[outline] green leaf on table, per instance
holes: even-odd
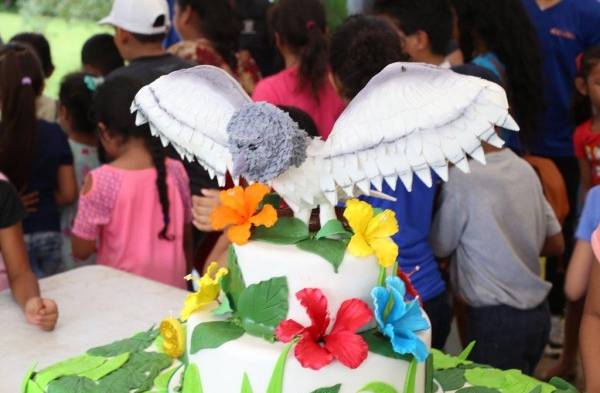
[[[537,386],[530,391],[529,393],[542,393],[542,387],[538,385],[539,386]]]
[[[182,393],[203,393],[203,389],[200,375],[198,367],[194,363],[187,365],[183,378]]]
[[[217,348],[230,341],[235,340],[242,336],[244,333],[244,329],[230,321],[216,321],[212,322],[207,322],[199,324],[194,328],[191,339],[191,353],[194,354],[203,349],[208,349]]]
[[[104,346],[93,348],[87,351],[88,355],[110,357],[120,355],[127,352],[132,353],[142,351],[148,348],[152,344],[159,334],[159,329],[152,328],[147,331],[138,333],[131,338],[120,340]]]
[[[237,315],[240,319],[242,326],[249,334],[262,337],[269,339],[273,338],[275,328],[286,318],[288,311],[288,301],[289,291],[286,277],[276,277],[269,280],[248,286],[241,294],[239,298],[239,306],[237,311]]]
[[[472,362],[465,360],[461,360],[460,358],[448,355],[436,349],[432,349],[431,352],[433,356],[433,366],[435,370],[441,370],[459,367],[459,366],[468,364],[472,364]]]
[[[285,368],[288,356],[294,342],[293,342],[285,346],[276,363],[269,382],[266,393],[282,393],[283,389],[283,384]]]
[[[97,368],[103,365],[108,360],[104,357],[92,356],[86,354],[73,358],[65,360],[49,367],[37,373],[34,380],[42,389],[46,388],[50,382],[64,376],[75,375],[81,374]]]
[[[334,236],[338,236],[344,238],[350,238],[352,235],[352,233],[346,230],[342,222],[336,219],[334,219],[329,221],[319,230],[315,236],[316,239],[329,238]]]
[[[322,388],[315,390],[312,392],[310,393],[339,393],[339,392],[341,388],[341,384],[339,384],[329,387]]]
[[[476,368],[472,369],[469,369],[464,372],[465,380],[470,384],[476,386],[480,386],[492,388],[501,389],[506,385],[506,373],[503,371],[495,369],[483,368]]]
[[[129,359],[122,367],[99,380],[98,388],[93,393],[127,393],[134,392],[138,393],[145,392],[151,389],[156,378],[162,371],[170,367],[174,361],[166,355],[160,353],[142,352],[137,352],[131,354]]]
[[[494,388],[483,387],[477,386],[472,386],[470,387],[465,387],[455,392],[458,393],[501,393],[500,391]]]
[[[368,392],[373,393],[397,393],[396,389],[390,385],[382,382],[373,382],[368,384],[359,390],[358,393]]]
[[[34,380],[30,380],[27,382],[26,389],[25,393],[44,393],[44,391]]]
[[[458,359],[462,362],[466,361],[472,352],[476,344],[476,341],[471,341],[467,346],[458,356]]]
[[[248,373],[244,373],[241,390],[241,393],[253,393],[253,390],[251,386],[249,378],[247,374]]]
[[[82,373],[78,373],[78,376],[85,377],[90,379],[94,381],[97,381],[107,375],[116,370],[120,368],[128,361],[130,354],[128,353],[125,353],[109,359],[103,364],[96,368]]]
[[[179,365],[168,369],[160,373],[154,380],[154,387],[160,391],[164,391],[166,392],[169,386],[169,382],[170,382],[174,375],[183,365]]]
[[[95,392],[97,387],[95,382],[87,378],[75,376],[65,376],[51,382],[48,386],[48,393],[86,393]]]
[[[281,206],[282,198],[276,193],[268,193],[263,199],[259,205],[257,209],[257,211],[261,211],[264,207],[266,205],[270,205],[274,207],[275,209],[279,209]]]
[[[554,378],[550,379],[549,384],[556,388],[558,390],[554,393],[578,393],[578,392],[577,388],[567,381],[561,378],[557,377],[552,377]]]
[[[295,244],[310,237],[309,236],[309,227],[303,222],[296,218],[285,218],[279,218],[276,224],[272,227],[268,228],[261,226],[254,229],[252,235],[252,240],[261,241],[277,244],[286,245]]]
[[[414,357],[410,362],[405,382],[404,389],[403,393],[415,393],[416,376],[417,368],[417,361]]]
[[[24,377],[22,381],[21,386],[20,392],[23,393],[27,393],[27,386],[28,382],[32,379],[32,377],[34,374],[37,367],[37,363],[35,363],[29,368]]]
[[[233,246],[229,246],[228,251],[227,264],[229,272],[222,280],[222,286],[223,290],[227,295],[229,304],[233,310],[237,310],[238,302],[240,295],[246,287],[241,270],[239,266],[236,253]]]
[[[339,267],[344,259],[347,247],[347,243],[341,240],[336,240],[323,238],[321,239],[309,239],[299,242],[296,246],[301,250],[315,254],[323,258],[333,266],[335,273],[338,273]]]
[[[383,335],[375,328],[358,334],[368,343],[369,351],[385,357],[396,359],[404,360],[410,362],[414,357],[410,354],[399,354],[394,351],[391,343],[389,339]]]
[[[434,372],[434,377],[435,379],[444,391],[451,391],[456,390],[461,388],[465,385],[466,381],[465,376],[465,370],[459,369],[449,369],[445,370],[439,370]]]
[[[228,296],[224,296],[220,302],[221,302],[219,306],[215,309],[212,312],[213,315],[218,316],[223,316],[229,314],[233,312],[233,310],[230,304],[229,298]]]

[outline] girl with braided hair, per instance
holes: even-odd
[[[188,177],[183,166],[180,162],[167,158],[159,140],[152,137],[148,125],[136,127],[135,116],[130,113],[129,107],[142,84],[127,77],[115,77],[99,87],[94,98],[94,109],[102,143],[110,162],[91,172],[85,179],[72,231],[73,256],[78,259],[85,259],[97,252],[97,262],[170,285],[185,288],[184,276],[190,271],[192,259],[191,252],[191,202]]]

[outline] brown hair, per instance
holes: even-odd
[[[327,23],[325,10],[320,0],[279,0],[271,10],[269,15],[270,27],[280,38],[300,59],[299,73],[300,81],[300,88],[310,87],[314,96],[317,96],[326,79],[328,64],[327,53],[328,49],[326,33]]]
[[[26,187],[27,180],[29,176],[30,166],[34,150],[37,123],[36,114],[36,97],[42,93],[44,77],[42,67],[38,58],[28,47],[18,44],[8,44],[0,49],[0,97],[2,118],[0,122],[0,169],[20,191]]]

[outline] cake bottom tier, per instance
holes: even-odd
[[[280,356],[286,348],[286,344],[269,342],[259,338],[246,334],[236,340],[231,341],[215,349],[203,349],[194,354],[188,354],[189,362],[195,364],[199,370],[204,393],[235,393],[240,392],[246,374],[254,393],[266,392],[274,370]],[[410,363],[403,360],[389,358],[370,352],[367,359],[356,369],[350,369],[336,361],[317,371],[302,367],[294,355],[294,350],[292,347],[285,364],[283,375],[283,393],[311,393],[319,389],[341,385],[339,393],[356,393],[369,384],[384,383],[394,388],[398,392],[403,392]],[[209,312],[201,312],[192,316],[188,322],[188,343],[187,348],[191,348],[191,338],[194,327],[201,323],[216,320]],[[425,365],[420,363],[417,367],[415,393],[423,393],[425,388]],[[421,336],[429,347],[430,331],[425,331]]]

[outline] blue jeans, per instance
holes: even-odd
[[[544,349],[548,341],[550,329],[550,314],[548,304],[545,300],[539,307],[527,310],[521,310],[506,306],[479,307],[481,308],[469,307],[467,315],[467,336],[470,341],[476,341],[475,347],[469,359],[478,363],[486,364],[499,369],[517,369],[528,375],[532,375],[543,354]]]
[[[60,270],[62,263],[62,236],[60,232],[40,232],[25,235],[25,240],[32,270],[38,278],[42,278],[57,274]]]

